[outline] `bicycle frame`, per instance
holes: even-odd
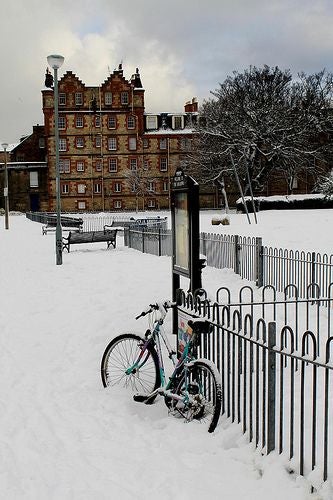
[[[184,347],[184,349],[179,359],[177,359],[176,353],[171,346],[162,327],[163,323],[163,319],[155,321],[153,330],[147,332],[147,338],[141,347],[141,351],[137,359],[133,365],[126,370],[126,374],[129,375],[140,369],[145,363],[148,357],[143,358],[150,343],[156,348],[160,374],[161,386],[151,393],[148,397],[158,394],[170,397],[171,399],[183,401],[184,397],[172,393],[170,389],[177,375],[184,369],[186,378],[186,369],[195,358],[189,354],[193,344],[193,339],[189,340]],[[173,364],[174,370],[167,383],[163,358],[161,342],[161,338],[168,352],[168,356]],[[192,399],[187,393],[186,398],[186,403]]]

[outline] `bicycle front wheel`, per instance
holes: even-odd
[[[175,415],[179,415],[187,421],[197,420],[208,425],[208,432],[213,432],[217,425],[221,411],[222,391],[219,373],[216,367],[212,364],[205,360],[197,360],[183,371],[173,392],[182,397],[181,401],[172,400],[170,408],[170,400],[168,405],[171,410]]]
[[[161,383],[157,353],[153,346],[148,345],[139,362],[138,367],[132,370],[128,370],[136,363],[142,351],[145,340],[138,335],[128,333],[118,336],[109,343],[104,352],[101,363],[101,376],[104,387],[117,385],[127,390],[133,394],[141,393],[140,394],[147,395],[159,387]]]

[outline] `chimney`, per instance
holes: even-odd
[[[140,76],[139,70],[140,69],[136,68],[136,73],[132,75],[131,80],[131,82],[134,86],[134,88],[143,88]]]
[[[194,97],[193,96],[192,101],[187,101],[185,104],[184,109],[186,113],[193,112],[198,112],[198,102],[196,97]]]

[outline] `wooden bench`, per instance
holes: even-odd
[[[69,232],[68,237],[63,237],[63,250],[66,249],[70,253],[70,246],[74,244],[88,243],[103,242],[107,242],[107,250],[111,245],[116,249],[116,241],[117,229],[111,229],[110,226],[105,226],[103,231],[77,232]]]
[[[81,232],[83,225],[83,219],[79,218],[67,217],[61,217],[61,225],[64,230],[76,232]],[[42,234],[45,235],[50,231],[54,232],[56,228],[57,222],[57,216],[48,216],[47,219],[46,225],[42,226]]]

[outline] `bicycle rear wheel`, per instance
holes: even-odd
[[[198,420],[207,425],[208,425],[208,432],[213,432],[217,425],[221,411],[222,391],[219,374],[216,367],[212,364],[205,360],[197,360],[183,371],[179,379],[173,392],[183,397],[182,401],[176,401],[169,398],[167,405],[174,415],[183,417],[186,421]],[[188,396],[191,401],[187,401]]]
[[[135,369],[127,374],[127,370],[134,365],[142,351],[142,347],[145,341],[143,338],[138,335],[129,333],[118,336],[109,343],[104,352],[101,363],[101,376],[104,387],[119,385],[133,394],[139,393],[145,395],[149,394],[161,385],[158,358],[157,354],[153,346],[148,345],[139,364],[139,368]]]

